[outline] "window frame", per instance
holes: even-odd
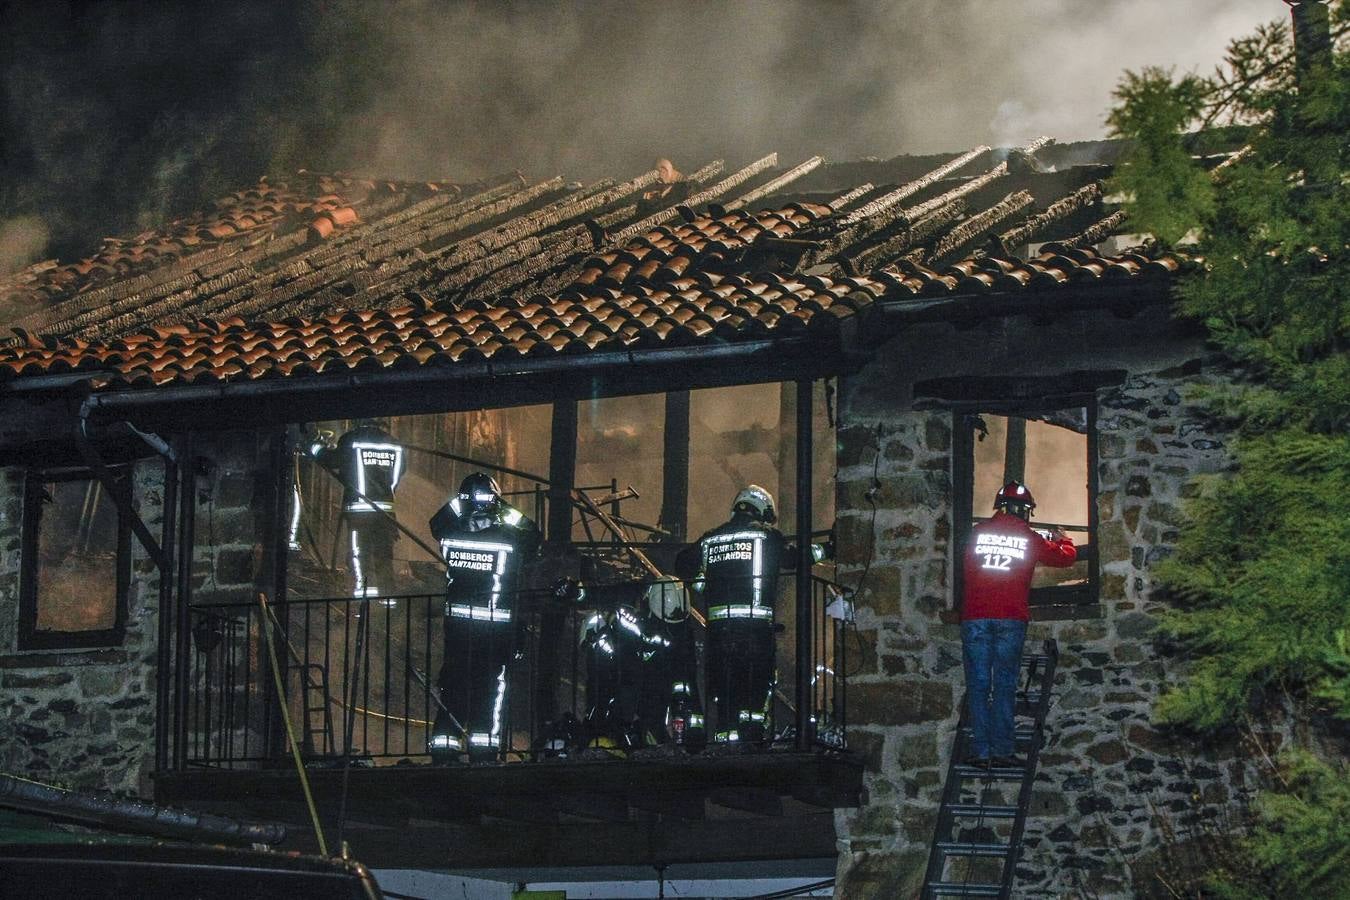
[[[1028,602],[1032,620],[1093,618],[1101,616],[1101,580],[1099,551],[1098,408],[1095,394],[1074,394],[1065,396],[995,403],[971,403],[952,406],[953,574],[952,611],[959,615],[964,594],[963,559],[974,521],[974,428],[967,419],[984,414],[1021,417],[1071,408],[1086,408],[1086,426],[1088,539],[1080,549],[1080,558],[1087,562],[1088,580],[1085,586],[1048,585],[1032,589]]]
[[[25,473],[22,523],[17,650],[81,649],[120,646],[125,639],[131,578],[131,550],[132,532],[130,522],[110,495],[106,498],[116,506],[117,544],[115,567],[116,587],[113,624],[110,628],[79,631],[54,631],[37,627],[40,598],[37,593],[40,579],[39,544],[43,514],[43,484],[83,481],[99,483],[93,472],[87,469],[44,470],[30,469]],[[109,470],[114,478],[128,480],[131,474],[128,466],[112,466]]]

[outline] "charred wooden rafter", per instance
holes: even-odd
[[[784,187],[811,172],[825,162],[822,156],[814,156],[809,159],[778,176],[761,186],[744,194],[721,206],[722,213],[736,210],[770,196],[779,191]]]
[[[912,225],[940,209],[1006,175],[1008,170],[1006,163],[1000,163],[989,171],[965,182],[952,190],[917,205],[906,208],[898,206],[902,201],[940,182],[948,175],[989,151],[989,147],[979,146],[963,153],[930,171],[924,175],[870,201],[847,215],[822,222],[815,230],[821,233],[823,240],[821,248],[803,255],[796,263],[796,271],[829,264],[832,271],[857,265],[842,259],[847,250],[867,244],[890,243],[893,249],[913,246],[915,242],[905,237]],[[1033,148],[1041,145],[1033,142]]]
[[[920,219],[901,233],[887,237],[882,241],[868,245],[852,254],[840,258],[841,269],[855,275],[883,265],[914,247],[923,245],[964,214],[966,209],[966,200],[958,199]]]
[[[1128,219],[1125,210],[1118,210],[1101,219],[1077,235],[1067,239],[1062,242],[1077,247],[1091,246],[1099,243],[1118,229]]]
[[[998,245],[1004,254],[1028,242],[1050,225],[1075,213],[1100,200],[1103,190],[1101,181],[1096,181],[1083,186],[1068,196],[1053,203],[1042,212],[1030,217],[1021,225],[1003,232],[997,238]]]
[[[279,255],[276,248],[262,247],[198,270],[204,280],[179,293],[148,304],[134,296],[112,306],[86,314],[74,334],[85,339],[105,339],[140,325],[163,320],[199,319],[205,316],[252,315],[267,309],[286,306],[302,293],[308,293],[370,265],[363,252],[375,257],[391,256],[487,221],[520,204],[526,203],[542,189],[538,186],[522,188],[511,182],[465,200],[449,203],[431,197],[427,207],[436,214],[430,218],[379,220],[369,229],[342,235],[339,240],[306,250],[269,271],[258,271],[254,266]],[[558,179],[548,187],[554,189],[562,184]]]
[[[936,243],[928,257],[931,266],[938,267],[950,261],[959,253],[972,245],[986,233],[1033,204],[1034,200],[1031,194],[1024,189],[1008,194],[993,206],[965,220],[951,229]]]
[[[952,172],[965,166],[979,156],[990,151],[989,147],[981,145],[963,153],[916,179],[871,201],[843,219],[844,226],[854,226],[878,216],[905,199],[935,184]]]
[[[838,212],[846,208],[868,193],[875,189],[873,184],[869,182],[858,186],[831,200],[827,203],[833,212]]]
[[[570,257],[564,258],[561,253],[552,254],[555,261],[551,266],[538,267],[534,270],[558,269],[535,285],[534,290],[543,293],[552,293],[569,285],[580,271],[581,260],[575,256],[599,249],[601,245],[621,245],[627,241],[621,235],[651,230],[638,227],[655,220],[666,221],[678,215],[678,208],[674,204],[612,235],[608,229],[631,220],[638,210],[638,205],[634,203],[619,207],[590,221],[586,226],[590,244],[575,241],[579,232],[568,233],[566,242],[578,244]],[[691,184],[704,184],[721,172],[724,165],[723,160],[714,160],[694,172],[688,179]]]
[[[750,164],[706,189],[691,196],[680,205],[693,208],[717,198],[764,170],[777,164],[777,154],[773,153]],[[678,207],[673,206],[657,212],[619,231],[611,236],[614,245],[620,246],[628,240],[666,222],[679,215]],[[716,161],[720,168],[721,161]]]
[[[362,304],[377,307],[405,296],[408,291],[426,289],[434,284],[437,272],[451,265],[457,253],[475,257],[481,255],[482,242],[477,236],[451,241],[429,253],[416,244],[410,252],[384,259],[383,265],[375,265],[375,260],[381,258],[381,247],[375,247],[346,257],[354,261],[352,271],[373,271],[382,276],[377,280],[366,280]],[[560,176],[519,191],[458,218],[452,228],[444,229],[441,233],[451,236],[541,199],[564,188]],[[287,291],[273,297],[278,300],[270,308],[283,315],[302,315],[327,306],[321,293],[309,291],[295,292]],[[351,272],[338,272],[343,278],[325,285],[338,293],[348,297],[356,291],[345,279]],[[517,217],[504,224],[509,224],[523,217]],[[233,314],[246,314],[236,309]]]
[[[189,256],[154,274],[166,279],[151,284],[146,276],[79,296],[77,308],[67,303],[41,312],[29,325],[81,336],[82,332],[100,336],[120,334],[139,324],[201,317],[206,311],[195,307],[190,314],[182,316],[180,306],[195,304],[221,290],[237,286],[237,279],[229,279],[229,272],[240,269],[251,270],[304,249],[308,238],[304,230],[252,244],[234,243]],[[451,195],[438,195],[411,205],[406,211],[379,218],[377,226],[381,231],[397,227],[410,217],[419,215],[418,227],[425,227],[439,207],[454,211],[468,211],[519,187],[519,182],[506,181],[459,202]],[[331,246],[324,246],[300,253],[300,268],[316,268],[321,254],[331,252]],[[330,244],[335,246],[352,240],[351,232],[336,236]],[[266,290],[275,281],[260,275],[258,288]],[[96,330],[90,326],[104,326]]]
[[[629,221],[637,214],[638,205],[633,203],[596,217],[595,221],[601,231],[606,231],[615,226]],[[723,160],[715,160],[692,173],[688,179],[691,184],[704,184],[720,173],[724,165]],[[671,204],[669,210],[675,210],[675,204]]]

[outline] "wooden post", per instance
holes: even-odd
[[[168,770],[170,742],[169,738],[171,701],[170,684],[172,655],[173,613],[179,467],[176,462],[165,458],[163,470],[164,475],[160,546],[162,551],[162,564],[158,570],[158,620],[156,674],[155,772]]]
[[[796,443],[793,434],[789,429],[794,422],[800,427],[798,393],[792,384],[782,382],[780,386],[778,429],[778,441],[776,469],[779,473],[780,483],[775,489],[778,496],[778,517],[781,522],[795,521],[797,506],[795,493],[788,490],[788,473],[796,462],[795,454],[800,453],[800,445]],[[809,409],[809,392],[807,396]]]
[[[1006,437],[1003,485],[1013,481],[1025,484],[1027,437],[1027,420],[1018,416],[1008,415],[1006,419],[1007,432]]]
[[[577,452],[578,406],[574,400],[557,400],[552,407],[551,437],[549,471],[549,503],[546,539],[552,543],[568,543],[571,538],[572,509],[571,496],[575,483]]]
[[[190,432],[181,439],[179,446],[179,468],[181,483],[178,495],[179,509],[178,522],[177,595],[174,599],[174,650],[172,660],[174,675],[172,704],[173,709],[174,737],[172,751],[172,769],[181,772],[187,769],[188,737],[188,705],[190,686],[190,625],[189,616],[192,598],[192,575],[195,546],[196,485],[197,465],[193,436]]]
[[[690,393],[686,391],[668,392],[665,396],[665,414],[663,460],[662,503],[657,525],[674,535],[673,541],[683,542],[688,532],[688,490],[690,447]]]
[[[797,545],[796,576],[796,749],[807,750],[813,744],[812,723],[814,699],[812,687],[813,664],[812,653],[813,602],[811,573],[813,561],[812,548],[812,423],[812,382],[808,379],[796,381],[796,541]]]

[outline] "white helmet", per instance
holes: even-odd
[[[688,616],[688,606],[683,582],[674,578],[662,578],[650,584],[646,590],[645,599],[648,610],[654,615],[667,622],[681,622]]]
[[[736,496],[733,502],[732,513],[745,512],[750,514],[759,521],[765,524],[773,524],[776,520],[776,511],[774,499],[767,490],[757,485],[751,484],[740,491]]]

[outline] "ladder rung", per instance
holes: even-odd
[[[953,842],[940,842],[936,845],[940,851],[949,856],[967,856],[976,857],[999,858],[1008,856],[1011,847],[1007,844],[995,843]]]
[[[1015,818],[1017,814],[1017,807],[1004,805],[983,805],[972,803],[956,803],[948,805],[947,809],[955,815],[962,816],[982,816],[993,819],[1002,819]]]
[[[954,771],[961,778],[976,778],[1006,781],[1021,781],[1026,771],[1021,768],[991,768],[971,766],[962,764],[955,767]]]
[[[1014,740],[1027,740],[1035,737],[1035,730],[1027,728],[1019,728],[1014,731]],[[972,730],[969,726],[964,726],[959,729],[961,736],[967,737],[972,734]]]
[[[954,882],[931,882],[925,886],[926,896],[985,897],[1001,897],[1001,885],[981,883],[973,883],[965,884]]]

